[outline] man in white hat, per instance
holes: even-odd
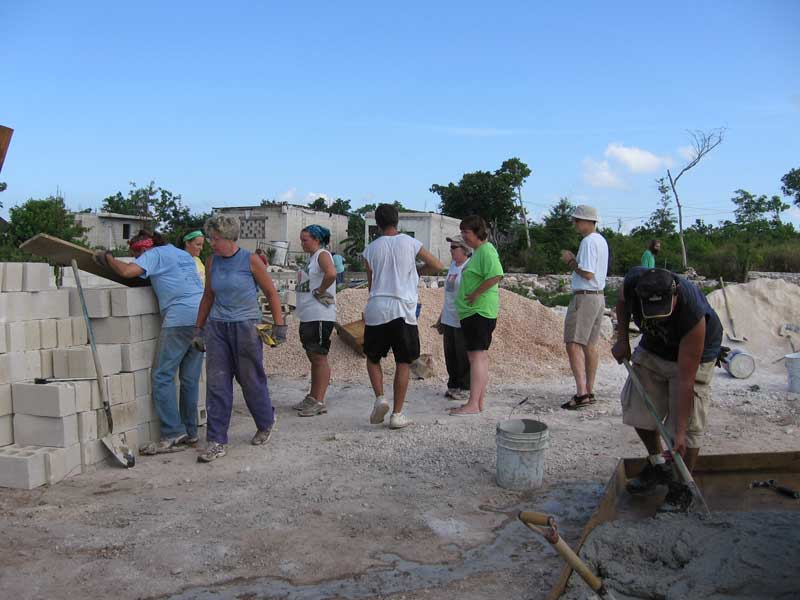
[[[561,258],[572,270],[572,297],[565,320],[564,341],[576,384],[576,393],[562,408],[574,410],[595,403],[593,391],[598,362],[597,342],[599,338],[605,304],[604,290],[607,274],[609,253],[607,241],[596,231],[598,219],[597,210],[592,206],[578,205],[572,216],[575,228],[582,237],[577,256],[567,250],[562,251]]]

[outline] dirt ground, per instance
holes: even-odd
[[[571,378],[562,374],[525,387],[495,380],[490,389],[487,411],[479,417],[449,418],[441,384],[412,381],[407,409],[415,424],[399,432],[367,423],[372,400],[367,382],[355,385],[335,382],[329,392],[329,415],[301,420],[288,408],[305,394],[305,380],[271,378],[271,389],[279,415],[276,432],[265,448],[248,445],[254,427],[241,399],[234,408],[229,455],[210,465],[197,464],[195,450],[157,457],[141,457],[134,469],[102,468],[55,485],[31,491],[0,490],[0,583],[3,597],[18,600],[33,598],[282,598],[529,599],[545,598],[563,565],[550,548],[513,519],[515,511],[525,508],[556,514],[566,540],[575,541],[594,508],[618,458],[643,454],[633,431],[622,425],[618,396],[624,377],[624,368],[605,361],[598,376],[598,404],[591,410],[570,413],[557,407],[573,393]],[[799,397],[786,393],[786,371],[779,365],[745,380],[734,380],[718,369],[714,382],[715,398],[704,452],[715,453],[798,450]],[[495,485],[495,426],[525,397],[530,398],[513,414],[543,420],[551,431],[544,488],[523,494],[504,490]]]

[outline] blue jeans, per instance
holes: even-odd
[[[192,438],[197,437],[197,410],[199,391],[199,383],[203,362],[203,354],[191,346],[194,333],[194,326],[164,327],[160,333],[152,375],[152,391],[155,408],[161,423],[161,439],[172,438],[185,434]],[[180,389],[180,400],[178,401],[174,380],[177,373],[179,375]]]

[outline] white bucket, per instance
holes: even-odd
[[[756,369],[755,360],[752,355],[741,349],[734,349],[728,356],[723,363],[725,369],[733,378],[744,379],[750,377]]]
[[[282,266],[284,266],[286,262],[287,254],[289,245],[289,241],[270,241],[268,246],[275,249],[275,253],[272,259],[271,264]]]
[[[796,393],[800,394],[800,352],[785,355],[785,363],[788,375],[788,388],[790,392]]]
[[[530,419],[514,419],[497,423],[496,434],[497,455],[496,462],[496,477],[498,485],[504,488],[514,490],[529,490],[541,487],[544,473],[545,453],[549,439],[549,432],[546,424]]]

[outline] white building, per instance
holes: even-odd
[[[400,212],[398,227],[400,231],[420,240],[425,248],[445,264],[450,264],[450,256],[449,243],[445,239],[460,234],[460,219],[429,212]],[[374,212],[365,215],[365,239],[367,244],[380,234],[375,221]]]
[[[288,242],[288,250],[290,257],[303,254],[299,239],[301,230],[308,225],[317,224],[325,227],[331,231],[330,249],[338,252],[342,252],[342,241],[347,238],[348,216],[320,211],[316,211],[304,206],[285,203],[262,206],[219,207],[211,209],[216,213],[238,216],[241,223],[240,245],[252,251],[259,247],[266,249],[278,242]]]
[[[139,230],[148,228],[148,219],[144,217],[105,212],[95,212],[93,213],[74,213],[76,223],[88,229],[85,236],[91,246],[111,249],[126,247],[129,239],[137,234]]]

